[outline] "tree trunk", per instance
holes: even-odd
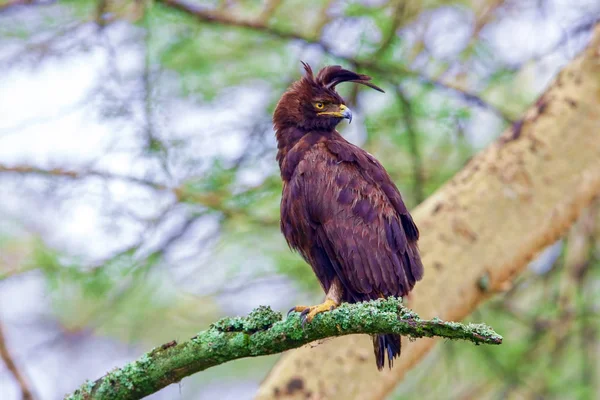
[[[413,215],[421,231],[420,246],[425,267],[425,279],[417,284],[411,298],[410,306],[424,318],[438,317],[448,320],[460,320],[469,314],[490,295],[507,287],[537,253],[561,237],[600,190],[600,26],[596,26],[590,46],[579,57],[566,66],[549,88],[527,112],[523,119],[470,162],[465,168],[414,211]],[[329,341],[316,347],[306,346],[285,355],[269,374],[259,390],[257,399],[382,399],[389,393],[409,369],[425,356],[435,343],[433,339],[420,339],[412,343],[405,340],[401,357],[392,370],[379,373],[375,367],[371,339],[366,336],[351,336]],[[510,332],[506,332],[506,345],[510,345]]]

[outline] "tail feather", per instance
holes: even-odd
[[[377,335],[373,336],[374,351],[376,360],[377,368],[381,371],[385,365],[386,353],[387,355],[389,368],[391,369],[393,365],[393,359],[399,356],[401,352],[401,339],[400,335],[390,334],[383,335]]]

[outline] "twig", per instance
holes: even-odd
[[[373,58],[377,59],[386,52],[393,42],[396,36],[396,32],[402,21],[404,13],[403,12],[407,4],[404,0],[397,0],[392,8],[392,16],[390,28],[387,31],[378,49],[373,53]]]
[[[141,178],[130,176],[114,174],[114,173],[92,170],[77,171],[61,168],[45,169],[37,167],[25,165],[20,165],[11,167],[0,163],[0,173],[6,173],[25,174],[45,176],[73,179],[82,179],[90,177],[95,177],[99,178],[120,180],[145,186],[161,191],[166,190],[174,190],[165,185]]]
[[[102,29],[105,27],[108,21],[106,19],[106,15],[108,8],[109,4],[108,3],[109,0],[98,0],[96,7],[96,10],[95,21],[99,28]]]
[[[204,192],[200,193],[189,187],[185,184],[178,186],[170,186],[146,179],[132,176],[122,175],[102,171],[92,170],[84,170],[80,171],[61,168],[45,169],[28,165],[8,166],[0,163],[0,174],[5,173],[26,174],[68,179],[77,180],[89,178],[98,178],[123,181],[153,189],[157,191],[171,192],[178,202],[183,203],[190,203],[200,205],[215,212],[217,212],[229,218],[237,216],[243,216],[248,217],[250,221],[264,225],[278,225],[278,219],[265,218],[259,218],[255,216],[242,207],[236,207],[225,205],[225,199],[232,194],[226,191],[220,192]],[[249,195],[264,190],[265,186],[268,182],[263,182],[261,185],[245,188],[245,190],[232,196],[234,197],[238,196]]]
[[[21,391],[23,400],[33,400],[34,398],[31,390],[26,380],[17,367],[9,352],[7,347],[2,324],[0,324],[0,358],[2,359],[6,366],[17,382]]]
[[[453,92],[474,105],[490,110],[508,123],[515,122],[508,115],[476,94],[470,93],[464,90],[432,78],[420,72],[412,70],[397,63],[393,64],[383,64],[373,61],[372,57],[368,59],[359,59],[338,54],[331,48],[320,40],[319,35],[309,35],[283,29],[271,25],[261,20],[239,19],[225,13],[219,13],[196,6],[180,0],[157,0],[157,2],[180,11],[204,23],[219,24],[260,31],[282,39],[297,40],[318,46],[333,57],[344,61],[358,69],[369,70],[379,74],[386,79],[396,81],[400,78],[411,78]]]
[[[323,33],[325,26],[332,20],[328,12],[328,11],[332,4],[333,0],[326,0],[323,4],[319,12],[317,17],[316,22],[313,27],[312,31],[317,33],[317,37],[321,37]]]
[[[335,310],[318,315],[313,321],[303,327],[298,314],[293,312],[286,320],[281,320],[281,314],[263,306],[253,310],[248,317],[225,318],[211,325],[209,329],[180,344],[174,341],[154,349],[137,360],[111,372],[93,382],[88,381],[66,399],[72,400],[81,399],[140,399],[192,374],[235,359],[280,353],[324,338],[354,334],[373,334],[394,333],[416,338],[440,336],[445,338],[467,340],[479,344],[502,344],[502,337],[484,324],[463,324],[452,322],[445,322],[438,319],[422,320],[412,311],[403,307],[399,299],[389,298],[357,304],[344,304]]]
[[[260,20],[241,19],[233,17],[227,14],[213,12],[180,0],[157,0],[157,2],[182,12],[204,23],[217,24],[239,27],[262,32],[281,39],[296,40],[321,47],[321,49],[334,57],[345,61],[361,68],[371,68],[371,63],[368,61],[363,61],[350,57],[339,55],[327,45],[321,41],[318,34],[314,34],[310,35],[282,29],[268,24]],[[419,73],[396,64],[393,66],[389,67],[389,71],[402,76],[411,76],[416,77],[421,75]],[[423,79],[427,80],[426,76],[422,76]]]
[[[149,11],[147,2],[144,2],[143,9],[143,22],[144,32],[142,45],[144,56],[144,65],[142,77],[142,81],[144,101],[144,115],[145,119],[144,124],[147,151],[152,152],[158,150],[162,150],[163,147],[155,132],[154,125],[153,84],[153,76],[151,54],[151,40],[152,42]]]
[[[281,4],[281,0],[267,0],[263,10],[262,10],[258,19],[263,23],[267,23],[272,16],[274,14]]]
[[[0,13],[6,11],[10,10],[12,8],[19,6],[27,5],[31,5],[33,2],[33,0],[9,0],[2,4],[0,4]]]
[[[222,12],[216,12],[179,0],[156,0],[160,4],[180,11],[204,23],[219,24],[259,31],[281,39],[298,40],[308,44],[319,46],[323,51],[338,59],[342,60],[358,69],[366,70],[380,74],[383,78],[394,81],[400,78],[406,78],[415,79],[423,83],[429,84],[437,88],[448,90],[474,105],[491,111],[510,124],[514,123],[513,119],[507,114],[478,95],[464,90],[396,63],[392,64],[384,64],[372,61],[372,56],[368,59],[360,59],[339,54],[326,44],[320,40],[322,26],[328,20],[325,14],[318,24],[317,29],[309,29],[308,31],[318,33],[305,34],[284,29],[268,24],[268,19],[260,18],[254,20],[237,18]],[[46,3],[30,3],[33,5],[53,3],[49,2]]]
[[[184,13],[194,17],[202,22],[234,26],[265,32],[277,37],[284,39],[293,39],[318,44],[318,38],[310,38],[304,35],[291,31],[285,30],[268,25],[266,21],[259,20],[239,19],[231,16],[225,13],[214,12],[184,1],[176,0],[157,0],[157,3],[161,3],[167,6],[178,10]]]
[[[438,81],[433,80],[425,83],[430,83],[435,87],[452,92],[460,97],[465,101],[480,108],[485,109],[493,113],[508,124],[512,125],[518,122],[504,111],[494,105],[493,105],[479,95],[467,91],[463,89],[449,84],[445,84]]]
[[[423,169],[421,154],[418,141],[418,137],[415,126],[414,115],[410,101],[400,86],[396,86],[396,93],[399,98],[402,110],[402,115],[406,128],[410,152],[414,183],[413,184],[413,190],[416,204],[420,204],[424,199],[424,194],[423,187],[425,179]]]

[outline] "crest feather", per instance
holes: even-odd
[[[336,85],[345,82],[350,82],[364,85],[372,88],[380,92],[384,92],[381,88],[369,82],[372,77],[347,70],[338,65],[334,65],[325,67],[319,71],[316,77],[316,83],[328,89],[334,89]]]
[[[311,80],[313,80],[313,73],[312,69],[309,64],[308,64],[303,61],[301,61],[302,64],[306,72],[306,76]]]
[[[343,68],[339,65],[327,66],[323,68],[317,73],[316,78],[314,77],[312,69],[307,63],[301,61],[302,64],[306,72],[306,78],[310,81],[314,82],[317,85],[334,91],[337,85],[344,82],[350,82],[364,85],[372,88],[380,92],[384,92],[382,89],[370,82],[371,77],[367,75],[357,73]]]

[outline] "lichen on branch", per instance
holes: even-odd
[[[66,399],[72,400],[79,399],[140,399],[192,374],[235,359],[273,354],[299,347],[319,339],[352,334],[375,334],[394,333],[415,338],[436,336],[470,341],[476,344],[501,344],[503,338],[485,324],[465,324],[443,321],[437,318],[422,321],[417,314],[403,306],[400,299],[392,298],[354,304],[342,304],[339,308],[319,315],[310,323],[302,326],[298,313],[293,313],[283,320],[282,315],[265,306],[258,307],[245,317],[223,318],[189,340],[181,343],[169,342],[145,354],[137,360],[110,372],[96,381],[88,381]]]

